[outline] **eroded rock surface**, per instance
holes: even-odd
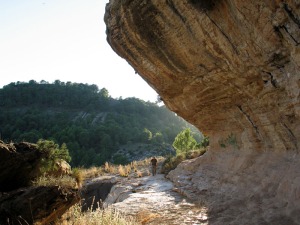
[[[207,208],[199,206],[183,197],[182,195],[178,193],[174,187],[173,183],[166,179],[163,174],[158,174],[158,175],[119,181],[111,190],[110,193],[104,203],[106,207],[111,207],[129,215],[136,217],[142,224],[155,225],[159,224],[162,225],[193,225],[197,224],[201,225],[208,224],[206,209]]]
[[[277,151],[298,150],[300,137],[300,107],[299,103],[300,79],[299,71],[300,61],[300,3],[296,0],[277,1],[261,0],[248,1],[238,0],[218,0],[214,1],[200,0],[169,0],[165,1],[155,0],[142,1],[138,0],[111,0],[106,9],[105,19],[107,26],[107,40],[112,47],[121,57],[125,58],[144,79],[155,89],[169,108],[193,124],[210,137],[212,146],[217,146],[232,133],[235,137],[239,147],[248,149]]]
[[[300,166],[299,162],[300,130],[300,17],[300,2],[296,0],[273,1],[265,0],[244,1],[240,0],[217,0],[213,1],[199,0],[144,0],[110,0],[106,10],[105,21],[107,25],[107,39],[112,48],[132,66],[157,92],[167,106],[209,136],[211,147],[209,153],[195,161],[184,164],[169,177],[175,182],[184,181],[186,185],[177,184],[189,196],[208,203],[211,224],[252,224],[253,220],[259,224],[299,224],[299,206]],[[194,190],[196,195],[190,195],[188,189]],[[261,214],[256,218],[251,215]],[[187,180],[181,178],[187,176]]]
[[[19,189],[8,193],[4,193],[0,195],[0,224],[23,224],[21,225],[36,224],[47,225],[49,224],[61,216],[69,208],[80,200],[78,190],[74,189],[70,189],[64,188],[57,186],[53,186],[45,187],[39,186],[41,187],[32,187],[24,189]]]
[[[85,211],[89,209],[95,210],[96,209],[103,206],[102,204],[107,197],[110,192],[112,187],[116,184],[117,180],[115,177],[109,176],[104,176],[100,177],[94,178],[86,182],[81,190],[82,206],[82,210]]]
[[[242,152],[233,150],[219,152],[211,151],[196,159],[185,161],[168,174],[168,178],[172,180],[179,189],[181,193],[192,199],[202,203],[207,209],[209,224],[279,224],[277,225],[286,224],[293,225],[300,224],[300,196],[299,181],[300,183],[299,169],[300,159],[295,153],[275,154],[271,155],[267,152],[262,153],[256,152]]]
[[[37,150],[37,145],[30,143],[25,142],[17,143],[13,143],[7,144],[1,141],[0,142],[0,191],[10,191],[22,187],[30,185],[32,181],[40,174],[40,163],[43,153]]]

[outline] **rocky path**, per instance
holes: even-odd
[[[197,225],[201,225],[208,224],[206,210],[205,208],[200,207],[189,201],[180,194],[176,192],[172,182],[166,179],[163,174],[157,174],[159,175],[124,180],[113,187],[105,202],[107,206],[115,208],[129,215],[137,216],[139,220],[142,224],[161,225],[182,225],[186,224]]]

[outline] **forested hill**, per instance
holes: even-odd
[[[108,91],[104,88],[100,89],[95,85],[91,85],[67,82],[68,83],[61,82],[57,80],[51,84],[43,81],[38,82],[32,80],[27,83],[19,82],[9,84],[0,89],[0,129],[1,139],[7,142],[12,141],[16,142],[21,141],[36,142],[40,139],[50,139],[59,144],[66,143],[72,158],[71,166],[83,166],[100,165],[111,158],[112,155],[123,146],[131,144],[150,144],[159,148],[172,144],[177,134],[182,130],[189,127],[196,132],[195,139],[200,138],[200,134],[196,129],[169,110],[164,106],[159,106],[155,103],[147,102],[135,98],[119,99],[114,99],[110,97]]]

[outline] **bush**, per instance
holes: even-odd
[[[113,160],[114,164],[118,164],[125,165],[129,163],[130,163],[127,157],[123,155],[119,154],[115,154],[113,157]]]
[[[71,160],[66,144],[62,143],[61,147],[53,141],[49,140],[44,140],[40,139],[37,143],[39,151],[44,153],[45,157],[42,159],[41,164],[41,169],[40,167],[41,173],[43,173],[44,174],[48,172],[57,170],[56,165],[56,161],[61,160],[65,160],[66,162],[70,162]]]

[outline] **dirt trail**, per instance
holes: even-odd
[[[155,176],[150,176],[125,180],[114,186],[111,191],[105,202],[109,206],[117,209],[129,215],[137,216],[143,224],[160,225],[164,224],[169,225],[182,225],[186,224],[201,225],[208,224],[207,218],[206,209],[200,207],[189,201],[180,194],[176,192],[173,183],[166,179],[161,173]]]

